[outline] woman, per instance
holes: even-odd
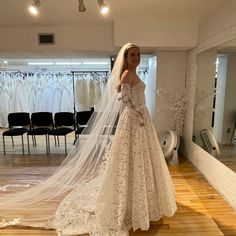
[[[66,159],[51,177],[32,188],[22,192],[4,196],[0,198],[0,227],[5,227],[9,225],[17,225],[50,228],[56,228],[58,235],[75,235],[87,233],[94,236],[127,236],[130,228],[148,230],[150,220],[157,220],[164,216],[172,216],[176,209],[175,196],[171,178],[160,147],[159,142],[145,104],[144,90],[145,86],[136,73],[136,69],[140,61],[140,49],[135,45],[128,43],[122,47],[118,55],[105,91],[89,123],[89,127],[83,131],[87,134],[85,140],[78,140],[75,146]],[[120,117],[114,137],[112,136],[118,115]],[[117,88],[121,93],[116,92]]]
[[[105,171],[103,177],[99,176],[97,180],[93,179],[86,187],[81,186],[65,198],[60,205],[56,213],[57,228],[59,235],[66,235],[76,233],[83,233],[82,228],[86,225],[84,232],[88,232],[92,235],[100,235],[98,236],[110,235],[125,236],[132,227],[134,231],[139,228],[146,231],[149,227],[149,222],[157,220],[164,216],[172,216],[176,209],[175,197],[172,182],[152,123],[145,104],[144,90],[145,86],[136,73],[136,69],[140,62],[140,49],[136,45],[130,44],[126,44],[123,48],[123,63],[118,90],[121,90],[121,99],[125,107],[120,117],[114,138],[110,149],[106,156],[107,161]],[[93,195],[88,206],[86,202],[89,194],[84,199],[84,188]]]

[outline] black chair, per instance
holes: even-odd
[[[24,142],[23,135],[28,132],[28,131],[30,128],[30,114],[26,112],[18,112],[14,113],[9,113],[8,116],[9,129],[5,131],[2,133],[3,139],[4,156],[6,154],[5,143],[5,136],[10,136],[12,140],[12,145],[14,148],[14,143],[13,136],[21,136],[22,144],[22,151],[24,155]]]
[[[46,143],[46,153],[49,154],[50,154],[50,145],[49,141],[48,134],[52,129],[54,125],[53,122],[53,116],[51,112],[36,112],[31,114],[31,128],[27,133],[28,149],[28,153],[30,154],[29,135],[31,135],[33,140],[33,146],[36,146],[36,137],[34,136],[38,136],[45,135]]]
[[[78,137],[84,130],[87,126],[87,124],[94,111],[94,110],[93,106],[90,111],[83,111],[77,112],[76,117],[76,130],[75,132],[76,134],[77,139]]]
[[[66,137],[67,135],[75,130],[75,126],[74,113],[68,112],[59,112],[54,114],[54,128],[47,134],[52,135],[54,135],[54,137],[57,137],[58,147],[59,145],[59,140],[58,136],[64,136],[65,140],[65,154],[67,154],[67,141]],[[56,144],[56,138],[55,140],[55,146]]]

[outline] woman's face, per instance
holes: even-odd
[[[136,47],[129,49],[128,52],[126,60],[128,65],[128,67],[131,67],[135,68],[139,65],[140,61],[140,49]]]

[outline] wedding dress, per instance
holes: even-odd
[[[134,230],[141,229],[146,231],[149,227],[149,222],[158,220],[164,216],[172,216],[176,209],[175,196],[171,178],[161,150],[161,148],[145,103],[144,90],[145,84],[141,81],[131,88],[129,84],[125,84],[122,90],[122,99],[125,107],[120,117],[115,135],[110,150],[106,153],[104,162],[107,164],[103,172],[104,165],[102,165],[98,175],[94,178],[86,183],[79,185],[61,202],[56,212],[55,221],[56,227],[58,234],[62,236],[69,235],[77,235],[87,233],[93,236],[126,236],[131,228]],[[143,112],[142,117],[136,112]]]
[[[141,81],[133,87],[125,83],[120,94],[115,91],[120,81],[120,76],[124,63],[124,52],[130,44],[126,44],[120,51],[101,98],[83,133],[87,135],[81,135],[64,161],[51,176],[33,187],[17,193],[12,190],[7,194],[0,194],[0,228],[15,225],[37,227],[48,229],[56,229],[60,236],[88,233],[92,236],[127,236],[130,228],[135,230],[139,228],[145,230],[149,228],[149,221],[157,220],[164,216],[172,216],[176,210],[175,195],[170,175],[162,153],[161,148],[146,106],[144,93],[145,85]],[[115,135],[113,135],[118,115],[119,119],[116,129]]]
[[[29,112],[29,108],[28,93],[27,84],[25,84],[23,79],[18,79],[15,81],[16,85],[15,84],[14,89],[12,95],[10,107],[10,112]]]

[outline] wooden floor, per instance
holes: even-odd
[[[170,171],[176,191],[176,197],[178,209],[175,215],[170,218],[164,218],[157,222],[152,222],[149,231],[142,231],[130,232],[130,236],[217,236],[219,235],[236,236],[236,213],[223,199],[207,182],[204,178],[193,166],[187,159],[180,158],[180,166],[169,166]],[[50,175],[65,157],[64,150],[64,144],[59,147],[54,147],[52,142],[52,154],[47,156],[45,153],[44,141],[40,142],[38,147],[32,149],[32,155],[21,155],[21,143],[16,141],[14,150],[12,149],[10,139],[8,143],[7,155],[3,156],[2,146],[0,142],[0,187],[6,184],[16,184],[21,183],[33,184]],[[0,236],[26,235],[35,236],[48,236],[57,235],[55,231],[12,228],[0,229]],[[73,135],[68,141],[70,147],[73,142]]]

